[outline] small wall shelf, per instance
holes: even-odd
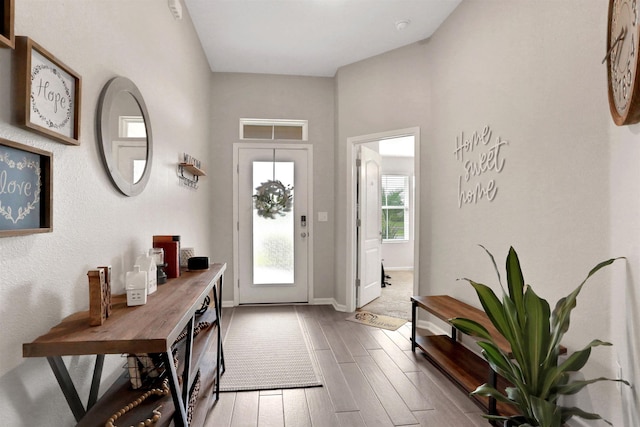
[[[196,189],[198,188],[198,181],[201,176],[206,176],[206,174],[201,167],[201,162],[186,153],[184,153],[183,157],[185,161],[178,163],[178,176],[181,181],[183,185]]]
[[[198,177],[201,176],[206,176],[206,173],[201,169],[190,163],[181,163],[180,162],[179,167],[188,172],[194,176]]]

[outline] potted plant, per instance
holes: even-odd
[[[474,321],[463,318],[450,318],[450,323],[462,332],[479,338],[478,343],[482,350],[482,355],[494,371],[513,384],[502,392],[488,384],[480,385],[472,394],[489,397],[514,406],[520,414],[515,416],[483,415],[491,420],[504,420],[505,426],[524,426],[559,427],[574,416],[590,420],[604,419],[598,414],[586,412],[578,408],[561,406],[558,401],[560,396],[575,394],[589,384],[601,381],[618,381],[628,385],[627,381],[602,377],[588,380],[571,380],[570,373],[579,371],[587,362],[594,347],[612,344],[595,339],[582,349],[560,359],[561,340],[569,328],[571,311],[576,307],[576,299],[586,281],[600,269],[613,263],[617,258],[610,259],[595,266],[580,285],[566,297],[560,299],[552,312],[548,302],[537,295],[530,286],[525,284],[518,257],[514,249],[510,248],[506,263],[508,294],[505,290],[493,255],[483,247],[493,262],[502,291],[502,302],[488,286],[466,279],[474,288],[489,319],[499,332],[511,344],[511,354],[507,354],[499,348],[486,328]]]

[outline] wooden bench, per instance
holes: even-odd
[[[423,309],[440,319],[448,323],[449,319],[457,317],[467,318],[478,322],[486,328],[502,351],[511,355],[511,348],[508,342],[496,329],[483,311],[447,295],[415,296],[411,297],[412,305],[412,351],[418,346],[424,353],[425,357],[459,387],[465,392],[470,393],[483,383],[489,383],[502,392],[510,384],[502,377],[494,372],[483,358],[459,342],[457,338],[457,329],[452,326],[451,337],[444,335],[416,336],[417,308]],[[493,415],[497,414],[507,416],[516,415],[515,409],[508,404],[498,403],[494,399],[476,395],[471,395],[472,400],[488,413]],[[566,349],[561,347],[561,353],[565,353]]]

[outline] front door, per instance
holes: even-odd
[[[359,286],[357,290],[357,307],[359,308],[367,304],[381,295],[381,252],[382,248],[381,231],[381,154],[361,145],[359,158],[358,197],[358,217],[357,232],[358,236],[357,275],[357,282]]]
[[[309,181],[308,148],[273,148],[238,148],[238,188],[237,192],[238,220],[238,281],[239,303],[283,303],[308,302],[308,244],[312,219],[308,210]]]

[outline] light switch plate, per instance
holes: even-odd
[[[327,222],[328,220],[328,213],[326,212],[318,212],[318,221],[321,222]]]

